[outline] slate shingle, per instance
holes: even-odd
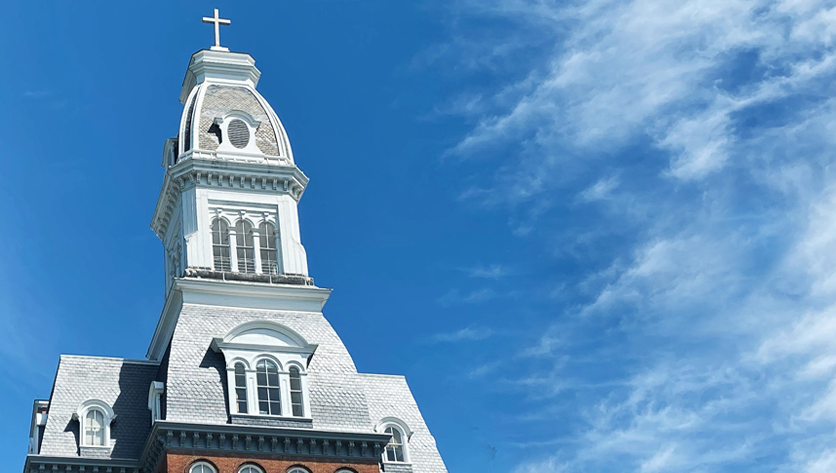
[[[99,449],[94,454],[98,458],[138,459],[150,430],[151,420],[147,399],[150,384],[157,374],[158,365],[147,361],[87,356],[61,355],[49,407],[49,411],[40,453],[44,455],[79,457],[78,439],[79,431],[79,421],[71,419],[81,403],[89,399],[98,399],[110,404],[117,418],[111,425],[111,450],[103,452]]]

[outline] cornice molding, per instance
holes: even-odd
[[[181,89],[180,100],[184,104],[190,92],[195,86],[209,78],[220,80],[227,80],[231,82],[242,82],[256,88],[261,73],[255,66],[255,59],[250,54],[224,51],[199,50],[192,55]]]
[[[164,240],[165,234],[177,207],[177,202],[183,192],[193,187],[219,188],[252,192],[276,193],[290,195],[296,202],[300,200],[309,181],[308,177],[295,165],[267,165],[263,163],[233,162],[217,159],[205,159],[192,154],[189,159],[183,159],[167,170],[151,223],[151,228],[159,238]]]
[[[309,286],[239,282],[191,278],[176,278],[169,293],[146,356],[151,360],[160,360],[164,353],[173,332],[183,304],[190,304],[264,310],[278,310],[319,313],[330,296],[332,289]]]
[[[287,455],[296,457],[325,458],[354,462],[377,462],[391,436],[387,434],[352,432],[343,432],[224,424],[212,425],[158,421],[154,425],[145,445],[140,463],[143,472],[152,472],[156,466],[162,453],[166,451],[183,449],[191,451],[237,453],[242,453],[255,456],[270,455]]]

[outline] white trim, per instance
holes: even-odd
[[[410,464],[409,440],[410,440],[413,433],[405,422],[397,417],[390,416],[382,418],[375,428],[375,431],[379,433],[385,433],[386,428],[390,427],[399,431],[402,437],[403,461],[393,461],[387,460],[386,446],[384,446],[381,458],[382,463],[400,464]]]
[[[229,413],[238,414],[234,377],[234,370],[237,363],[244,363],[247,376],[247,415],[275,418],[302,419],[310,419],[311,415],[306,366],[308,361],[319,345],[310,344],[297,332],[279,323],[266,320],[254,320],[236,326],[223,337],[214,337],[210,346],[214,351],[223,353],[226,361]],[[259,414],[259,400],[257,395],[256,368],[258,361],[268,359],[276,364],[279,378],[280,410],[278,414]],[[289,370],[291,366],[299,369],[303,409],[301,416],[293,416],[290,388]],[[262,331],[276,332],[276,345],[266,345],[262,343],[250,343],[235,339],[252,331],[261,331],[258,336],[267,336],[258,341],[265,342],[273,336]]]
[[[79,446],[89,448],[109,448],[111,445],[110,430],[110,424],[116,417],[110,405],[104,401],[97,399],[88,399],[81,403],[74,414],[79,423]],[[89,445],[85,443],[86,433],[86,417],[88,413],[95,410],[101,412],[103,417],[103,445]]]
[[[184,303],[202,305],[212,307],[230,307],[267,310],[321,313],[323,307],[333,290],[314,286],[306,286],[237,282],[233,284],[224,281],[206,280],[191,278],[176,278],[168,296],[147,352],[147,358],[157,365],[164,354],[172,335]]]
[[[245,468],[251,468],[255,470],[256,472],[263,473],[265,471],[261,466],[251,462],[250,463],[246,463],[242,465],[238,468],[237,473],[241,473],[243,472]]]
[[[189,464],[188,473],[193,473],[196,466],[205,466],[209,468],[211,472],[217,473],[217,471],[216,467],[212,464],[206,461],[196,461],[190,465]]]
[[[148,401],[148,407],[151,412],[151,424],[153,425],[156,421],[161,420],[162,413],[161,406],[161,396],[164,391],[164,383],[159,381],[152,381],[149,388]]]

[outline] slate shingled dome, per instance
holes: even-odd
[[[283,158],[293,164],[293,157],[291,147],[285,130],[275,111],[259,92],[248,84],[236,83],[227,84],[199,82],[191,84],[188,76],[183,90],[189,89],[180,124],[178,140],[180,148],[184,152],[193,150],[212,152],[217,151],[223,139],[216,121],[234,112],[244,112],[258,124],[254,134],[257,149],[267,158],[267,162],[279,163],[274,158]],[[194,74],[190,66],[190,74]]]

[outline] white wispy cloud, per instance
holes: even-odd
[[[579,231],[564,214],[583,215],[591,228],[618,228],[627,243],[599,254],[571,254],[577,264],[599,268],[574,279],[555,277],[562,292],[577,291],[574,305],[559,307],[562,320],[540,328],[536,343],[518,350],[534,362],[515,379],[517,387],[544,402],[578,411],[577,426],[564,435],[576,440],[543,448],[543,454],[520,457],[515,472],[601,471],[674,472],[693,471],[831,471],[836,463],[836,201],[836,101],[830,85],[836,77],[836,11],[832,3],[814,0],[754,1],[732,0],[597,0],[559,5],[544,1],[498,0],[463,4],[461,16],[511,19],[518,27],[507,34],[525,37],[513,45],[538,57],[527,70],[503,76],[493,95],[481,93],[477,106],[450,108],[466,115],[475,125],[449,152],[472,160],[502,149],[503,172],[474,183],[461,201],[503,205],[514,230],[549,229],[555,242],[608,236],[608,231]],[[556,48],[525,49],[534,36],[551,39]],[[613,206],[606,214],[591,214],[581,201]],[[461,40],[445,54],[468,50],[468,44]],[[507,181],[532,183],[509,191]]]
[[[508,270],[500,264],[493,264],[492,265],[486,266],[479,265],[471,268],[467,268],[465,271],[468,275],[475,278],[494,279],[500,279],[508,275]]]
[[[500,296],[492,288],[482,288],[463,293],[460,289],[453,288],[440,297],[438,298],[438,302],[445,306],[451,306],[465,304],[475,304],[485,302]]]
[[[432,337],[432,340],[436,342],[448,342],[471,341],[476,341],[485,339],[489,337],[493,334],[492,330],[485,327],[470,326],[451,332],[438,333]]]

